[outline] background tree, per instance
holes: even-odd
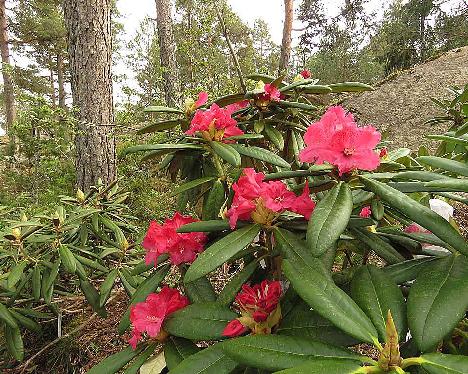
[[[283,29],[283,33],[281,51],[280,59],[279,64],[279,72],[285,71],[287,69],[290,57],[291,52],[292,30],[293,21],[294,15],[294,7],[293,0],[284,0],[285,14]]]
[[[77,186],[85,191],[100,178],[106,183],[113,181],[116,176],[115,138],[114,138],[111,60],[112,50],[111,13],[112,0],[69,0],[64,2],[65,19],[68,32],[68,46],[73,97],[73,101],[78,110],[77,115],[78,122],[76,140],[76,164]]]

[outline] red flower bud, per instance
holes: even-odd
[[[240,321],[236,319],[230,321],[223,331],[222,335],[225,336],[230,337],[234,337],[239,336],[243,334],[247,331],[246,327],[242,325]]]

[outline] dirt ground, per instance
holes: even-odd
[[[437,58],[396,74],[377,86],[375,90],[352,96],[342,104],[355,114],[361,124],[373,124],[382,131],[389,130],[389,139],[393,141],[395,147],[407,147],[416,151],[420,145],[433,145],[425,136],[429,134],[440,133],[447,129],[447,125],[440,125],[432,127],[423,123],[434,116],[444,114],[429,98],[452,98],[446,88],[454,86],[463,86],[468,83],[468,46],[450,51]]]

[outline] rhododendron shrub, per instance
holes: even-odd
[[[344,107],[316,108],[314,94],[364,91],[371,87],[358,83],[320,84],[304,71],[288,83],[284,77],[249,76],[251,91],[233,94],[208,103],[205,93],[187,110],[156,107],[150,110],[173,114],[182,131],[168,143],[131,147],[126,152],[149,151],[145,159],[161,157],[159,167],[180,182],[173,193],[180,196],[179,213],[161,223],[152,222],[142,243],[146,256],[130,275],[133,283],[123,284],[132,300],[117,329],[130,339],[131,347],[93,367],[94,373],[111,372],[126,366],[132,373],[143,363],[147,372],[163,364],[174,374],[275,372],[287,374],[304,373],[388,373],[425,372],[432,374],[468,372],[467,344],[468,274],[468,245],[452,220],[431,210],[428,203],[435,197],[467,203],[465,198],[453,192],[466,191],[466,169],[458,153],[450,160],[404,149],[393,149],[371,124],[359,124]],[[167,119],[150,128],[152,132],[167,129]],[[175,288],[159,287],[162,283],[169,283]],[[457,137],[453,132],[442,139]],[[163,348],[155,350],[155,342]]]

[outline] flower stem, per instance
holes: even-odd
[[[403,370],[404,369],[407,367],[415,365],[421,365],[424,361],[425,360],[421,357],[413,357],[404,359],[403,360],[400,366]]]

